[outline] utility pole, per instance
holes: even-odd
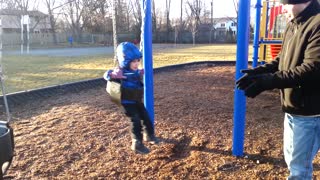
[[[210,31],[210,38],[209,42],[212,43],[212,35],[213,21],[213,0],[211,2],[211,18]]]
[[[211,5],[211,25],[213,25],[213,0],[212,0]]]
[[[181,5],[180,10],[181,8],[180,17],[180,23],[179,27],[180,35],[180,43],[182,43],[182,27],[183,29],[182,25],[183,21],[182,22],[183,10],[183,0],[181,0]]]

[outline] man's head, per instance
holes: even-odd
[[[139,62],[142,57],[142,54],[137,47],[133,44],[129,42],[122,42],[124,43],[120,43],[117,48],[117,57],[119,64],[120,68],[125,68],[129,69],[135,68],[132,70],[136,70],[135,69],[137,62],[139,66]],[[138,61],[134,63],[131,62],[136,61]],[[135,65],[130,65],[133,64]]]
[[[284,9],[283,9],[286,16],[289,20],[291,20],[296,17],[310,4],[312,0],[280,0],[281,3],[284,4]]]

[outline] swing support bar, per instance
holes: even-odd
[[[243,74],[239,71],[242,69],[247,69],[248,65],[249,38],[250,8],[250,0],[239,0],[239,15],[238,22],[237,45],[236,68],[236,75],[235,80],[239,79]],[[243,156],[244,146],[245,124],[246,102],[246,98],[243,91],[235,88],[234,101],[234,118],[233,137],[232,154],[235,156]]]
[[[141,38],[142,44],[143,62],[143,66],[145,70],[144,81],[145,88],[144,89],[144,104],[148,112],[153,125],[154,125],[154,102],[153,75],[153,70],[152,49],[152,27],[151,6],[151,0],[141,0],[142,10],[143,10],[142,17],[142,28],[141,26],[142,34]]]

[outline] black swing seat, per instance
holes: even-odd
[[[109,80],[107,83],[106,91],[109,93],[112,103],[113,102],[118,105],[121,105],[121,81],[119,80]]]
[[[106,91],[109,93],[112,103],[113,102],[118,105],[121,105],[121,101],[122,99],[134,101],[141,101],[143,97],[143,92],[144,92],[143,88],[141,89],[139,89],[125,88],[121,86],[121,81],[117,80],[109,80],[107,83]]]
[[[14,144],[13,134],[13,130],[9,125],[7,122],[1,121],[0,122],[0,179],[2,179],[4,175],[10,166],[13,158]]]

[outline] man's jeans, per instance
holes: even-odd
[[[300,179],[298,180],[312,179],[312,175],[313,169],[312,162],[316,155],[319,149],[320,145],[320,117],[313,117],[299,116],[293,115],[286,113],[284,120],[284,152],[285,160],[288,166],[290,173],[288,179]]]

